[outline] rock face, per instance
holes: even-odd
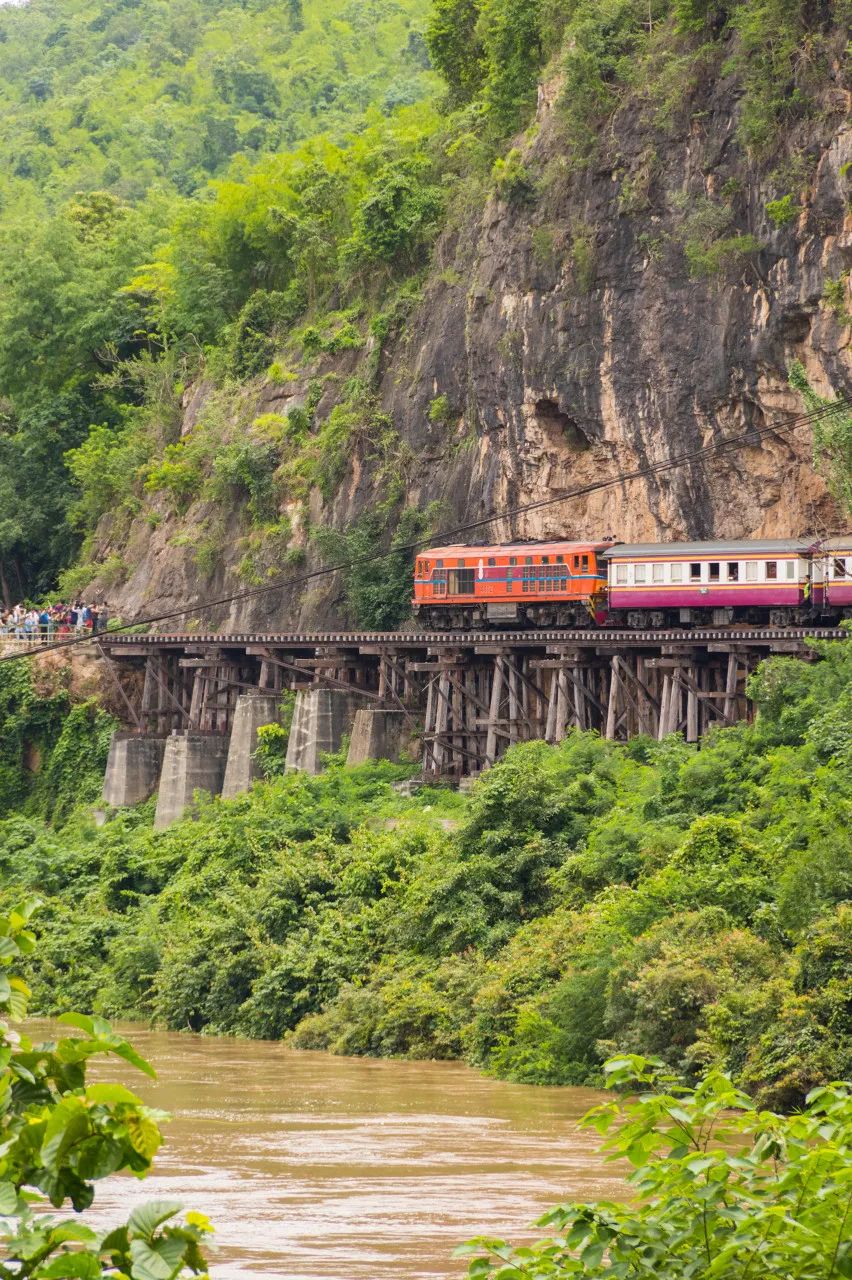
[[[436,248],[436,262],[421,301],[371,364],[378,403],[390,416],[409,458],[404,475],[409,504],[443,503],[442,530],[604,481],[609,486],[472,530],[465,540],[612,535],[625,540],[826,533],[844,525],[813,466],[811,430],[773,431],[804,411],[800,396],[788,387],[788,366],[798,359],[821,396],[852,395],[848,286],[852,252],[850,96],[828,85],[822,112],[788,136],[773,163],[752,162],[736,139],[736,90],[720,76],[696,89],[678,124],[650,125],[627,105],[616,115],[593,163],[573,169],[561,141],[557,82],[541,90],[537,126],[521,149],[531,186],[507,201],[492,194],[471,211],[457,213]],[[188,548],[170,545],[177,526],[169,516],[154,531],[142,520],[133,527],[127,561],[136,566],[123,588],[107,591],[113,610],[128,618],[189,606],[185,619],[212,618],[221,629],[344,625],[340,584],[333,577],[247,597],[216,612],[206,602],[245,586],[235,576],[236,552],[225,551],[211,576],[200,581]],[[383,498],[383,474],[366,449],[354,448],[345,479],[329,504],[314,491],[307,502],[312,521],[344,529]],[[247,389],[259,412],[284,412],[306,400],[306,382]],[[616,478],[747,433],[744,446],[665,471],[619,482]],[[790,193],[792,216],[777,227],[767,214],[767,203]],[[319,367],[349,375],[365,353]],[[322,563],[309,542],[300,576]],[[833,308],[823,298],[826,282],[836,282]],[[197,389],[186,406],[193,416],[200,410]],[[846,306],[836,304],[836,289],[846,289]]]

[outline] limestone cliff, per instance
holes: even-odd
[[[390,416],[406,458],[403,471],[408,504],[443,503],[442,529],[783,421],[803,410],[800,397],[788,387],[789,364],[800,360],[820,395],[852,394],[848,281],[852,258],[852,133],[849,94],[828,81],[820,113],[796,126],[769,161],[754,162],[737,140],[737,88],[720,71],[695,87],[688,102],[663,127],[626,101],[589,164],[573,167],[561,144],[557,78],[540,89],[537,125],[518,141],[518,180],[457,217],[436,245],[434,266],[417,305],[382,345],[316,361],[294,382],[246,387],[251,413],[285,412],[305,402],[310,377],[369,369],[379,406]],[[609,534],[625,539],[798,534],[834,530],[843,522],[812,466],[810,432],[755,437],[752,448],[493,523],[471,540]],[[210,610],[204,601],[245,587],[235,573],[241,513],[229,512],[223,550],[209,574],[198,574],[191,531],[207,514],[198,503],[180,522],[162,507],[159,523],[140,517],[119,549],[103,534],[99,554],[120,550],[131,570],[125,584],[107,591],[114,610],[129,618],[190,605],[186,617],[227,629],[343,624],[340,584],[330,579],[253,596],[226,609]],[[370,447],[355,440],[342,483],[328,502],[315,489],[302,503],[281,499],[298,545],[306,519],[344,529],[382,499],[387,476]],[[187,422],[193,421],[208,391],[201,385],[186,395]],[[315,413],[318,421],[329,412],[339,383],[331,379]],[[766,205],[789,193],[785,216],[770,218]],[[300,574],[323,563],[309,540]]]

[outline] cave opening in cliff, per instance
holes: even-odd
[[[591,443],[574,418],[560,409],[557,402],[548,398],[542,398],[535,402],[535,414],[538,425],[554,439],[561,437],[568,446],[577,451],[587,450]]]

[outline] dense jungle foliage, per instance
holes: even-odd
[[[739,83],[738,147],[778,174],[777,220],[796,216],[785,164],[803,178],[807,158],[781,155],[789,130],[810,114],[834,109],[818,102],[829,64],[842,56],[849,0],[569,0],[350,0],[249,0],[203,4],[198,0],[30,0],[25,6],[0,8],[0,349],[0,589],[15,596],[52,590],[57,571],[80,559],[62,589],[79,591],[95,576],[107,588],[129,571],[121,556],[122,531],[144,508],[155,523],[165,502],[183,512],[199,497],[217,509],[238,503],[246,523],[241,576],[257,583],[304,555],[283,506],[301,503],[310,535],[308,496],[332,497],[355,450],[378,460],[388,497],[366,536],[390,540],[405,509],[406,451],[373,393],[382,346],[416,303],[437,233],[496,193],[508,201],[533,202],[545,182],[567,180],[608,146],[608,164],[618,169],[617,140],[605,124],[627,100],[664,140],[675,119],[701,110],[696,87],[721,74]],[[513,134],[529,122],[541,73],[561,74],[559,173],[530,172]],[[245,382],[261,376],[280,384],[315,375],[305,403],[288,415],[256,415]],[[684,234],[684,253],[700,275],[732,251],[747,256],[756,246],[725,239],[725,220],[704,217],[699,241]],[[181,396],[201,376],[214,391],[189,436],[180,437]],[[215,518],[192,538],[200,577],[210,572],[225,535]],[[347,378],[321,367],[323,357],[350,352],[356,372]],[[826,426],[821,448],[836,458],[835,432],[849,438],[847,419]],[[100,521],[115,535],[109,555],[92,537]],[[452,424],[453,408],[436,397],[434,422]]]
[[[196,817],[155,834],[149,805],[116,814],[99,830],[83,807],[58,826],[13,812],[0,821],[0,908],[35,890],[43,897],[40,952],[31,972],[36,1007],[46,1013],[71,1005],[109,1016],[155,1019],[170,1026],[292,1039],[292,1044],[344,1053],[464,1059],[496,1075],[526,1082],[577,1083],[599,1080],[603,1061],[612,1051],[656,1054],[691,1078],[719,1065],[762,1101],[793,1108],[816,1083],[852,1076],[849,974],[852,948],[852,645],[823,643],[819,663],[775,658],[752,677],[759,721],[714,733],[698,751],[676,738],[618,746],[578,733],[556,748],[538,742],[517,746],[466,795],[425,788],[409,799],[391,786],[407,769],[382,763],[351,770],[336,762],[324,776],[275,775],[241,799],[204,803]]]

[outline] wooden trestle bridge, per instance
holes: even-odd
[[[810,658],[809,638],[842,639],[849,633],[828,629],[751,628],[653,631],[586,631],[385,633],[102,635],[95,640],[120,689],[129,728],[140,735],[163,736],[173,731],[228,736],[239,696],[248,693],[269,694],[325,688],[356,696],[361,705],[402,714],[421,750],[425,775],[458,778],[477,773],[494,763],[509,745],[534,738],[558,743],[572,727],[596,731],[611,740],[625,741],[640,733],[659,738],[678,731],[693,743],[712,725],[730,725],[751,716],[745,682],[760,660],[773,653]]]

